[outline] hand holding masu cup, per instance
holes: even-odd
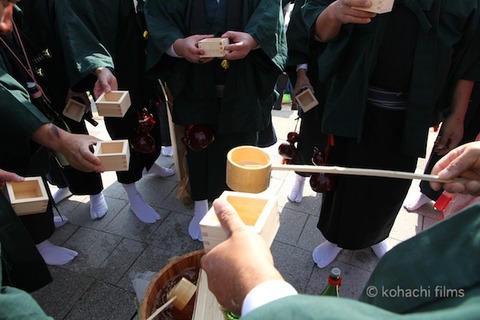
[[[435,175],[422,174],[406,172],[373,169],[357,168],[349,168],[334,166],[294,165],[272,165],[270,157],[265,151],[260,148],[252,146],[240,146],[230,150],[227,155],[226,184],[234,191],[240,192],[259,193],[265,191],[269,186],[271,170],[288,170],[301,172],[324,173],[351,175],[356,175],[403,179],[418,179],[426,181],[434,181],[444,183],[452,180],[444,180]],[[458,178],[457,180],[462,180],[462,178]]]

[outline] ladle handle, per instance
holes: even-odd
[[[435,175],[412,173],[408,172],[384,170],[374,169],[352,168],[333,166],[325,166],[303,165],[272,165],[271,170],[291,170],[299,172],[322,173],[326,173],[350,175],[372,176],[377,177],[381,177],[405,179],[418,179],[426,181],[433,181],[442,183],[451,182],[454,180],[449,180],[441,179]]]
[[[147,318],[147,320],[151,320],[155,318],[158,314],[171,304],[176,298],[176,296],[173,296],[171,299],[166,302],[155,311],[151,316]]]

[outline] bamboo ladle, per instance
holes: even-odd
[[[230,150],[227,155],[227,159],[226,184],[233,190],[239,192],[259,193],[265,191],[268,187],[272,170],[291,170],[300,172],[325,173],[368,176],[392,178],[405,179],[418,179],[428,181],[434,181],[444,183],[452,180],[444,180],[435,175],[422,174],[406,172],[374,169],[350,168],[333,166],[295,165],[273,165],[268,154],[260,148],[252,146],[240,146]]]

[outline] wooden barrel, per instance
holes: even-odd
[[[146,290],[139,312],[139,320],[146,320],[155,310],[166,302],[168,293],[183,276],[193,283],[197,283],[201,257],[205,254],[204,249],[188,253],[172,261],[162,268],[152,280]],[[177,310],[171,306],[166,309],[159,314],[155,319],[192,319],[195,298],[195,294],[183,310]]]

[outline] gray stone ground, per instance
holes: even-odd
[[[52,242],[78,251],[79,255],[69,264],[59,267],[50,267],[54,282],[32,294],[47,313],[56,319],[82,319],[123,320],[136,319],[139,304],[131,281],[149,272],[157,272],[172,258],[202,248],[202,243],[191,240],[187,232],[188,224],[193,214],[193,209],[176,199],[176,177],[163,178],[145,176],[138,184],[138,188],[146,201],[161,214],[162,219],[154,224],[143,224],[130,212],[126,195],[113,172],[105,172],[103,176],[106,200],[109,207],[107,215],[99,220],[91,221],[89,213],[89,198],[85,196],[74,196],[64,201],[58,206],[62,214],[69,218],[69,222],[54,233]],[[324,287],[329,269],[334,266],[340,267],[344,275],[341,296],[354,299],[358,298],[364,285],[378,261],[370,249],[355,251],[344,250],[329,267],[322,269],[316,267],[311,257],[312,250],[324,240],[316,227],[322,196],[315,193],[306,185],[303,201],[299,204],[289,202],[287,197],[294,179],[294,172],[273,171],[270,188],[265,193],[277,195],[280,213],[281,226],[271,247],[276,265],[287,280],[293,284],[298,291],[317,295]],[[388,241],[393,245],[409,238],[438,221],[439,216],[428,203],[413,214],[402,210],[399,214]],[[285,139],[287,133],[295,128],[296,111],[290,111],[290,105],[283,105],[283,110],[273,111],[274,123],[279,139]],[[100,117],[98,127],[91,129],[91,134],[110,141]],[[274,161],[281,162],[277,151],[278,144],[267,149]],[[157,162],[165,166],[173,166],[172,158],[161,156]],[[425,160],[420,158],[417,171],[422,172]],[[418,191],[418,179],[412,183],[411,192]]]

